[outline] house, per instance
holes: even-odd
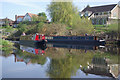
[[[24,17],[23,16],[23,21],[32,21],[32,17],[34,16],[38,17],[36,16],[38,15],[30,13],[26,13]]]
[[[15,15],[15,21],[13,27],[17,27],[17,25],[21,22],[22,22],[24,16],[19,16]]]
[[[17,26],[20,22],[27,21],[32,21],[32,17],[34,16],[38,16],[36,14],[28,13],[27,13],[23,16],[19,16],[15,15],[15,18],[14,27],[18,27]]]
[[[13,26],[14,21],[6,17],[7,18],[1,19],[0,20],[0,24],[1,28],[3,26],[10,25],[8,26]]]
[[[83,17],[84,16],[85,17],[89,17],[87,18],[91,20],[93,25],[103,25],[110,24],[110,23],[114,21],[112,20],[115,20],[120,19],[120,2],[117,4],[104,5],[100,6],[90,7],[88,6],[85,8],[80,12],[80,16]]]

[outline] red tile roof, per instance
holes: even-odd
[[[16,14],[15,21],[19,18],[23,18],[25,16],[17,16]]]
[[[38,16],[36,14],[28,13],[28,14],[30,17],[34,16]]]
[[[17,16],[17,18],[21,18],[19,17],[23,18],[25,16]]]

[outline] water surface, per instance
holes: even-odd
[[[118,55],[119,57],[118,52],[120,49],[116,46],[95,46],[89,45],[71,44],[61,44],[57,43],[57,44],[52,43],[51,45],[50,43],[43,46],[39,45],[32,47],[28,45],[17,45],[17,48],[12,51],[8,51],[3,53],[0,57],[1,59],[2,57],[2,77],[5,78],[118,78],[119,74],[118,68],[119,70]]]

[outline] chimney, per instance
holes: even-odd
[[[17,19],[17,15],[15,15],[15,22]]]

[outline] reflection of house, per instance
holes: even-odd
[[[36,14],[28,13],[26,13],[25,16],[19,16],[15,15],[15,18],[14,27],[17,27],[17,24],[21,23],[19,22],[28,21],[32,21],[32,17],[34,16],[38,16]]]
[[[29,58],[24,59],[24,57],[16,55],[17,54],[14,54],[15,58],[15,62],[23,62],[27,64],[31,64],[31,59]]]
[[[0,20],[0,25],[3,26],[10,25],[8,26],[13,26],[13,23],[14,21],[6,17],[7,18],[1,19]]]
[[[120,13],[119,15],[120,11],[120,3],[116,4],[106,5],[100,6],[90,7],[88,6],[80,12],[80,16],[82,17],[85,16],[83,17],[88,17],[88,19],[91,19],[93,24],[96,25],[102,25],[107,24],[112,20],[116,19],[120,19]]]
[[[114,64],[108,64],[108,63],[105,58],[96,58],[94,57],[92,61],[92,64],[89,64],[88,67],[89,68],[85,68],[81,69],[84,73],[89,74],[87,73],[92,74],[98,75],[111,77],[118,78],[118,73],[119,75],[118,69],[118,65]]]
[[[33,47],[28,47],[20,45],[20,49],[28,52],[34,54],[39,55],[39,54],[43,55],[45,52],[45,51],[41,49],[31,48]]]

